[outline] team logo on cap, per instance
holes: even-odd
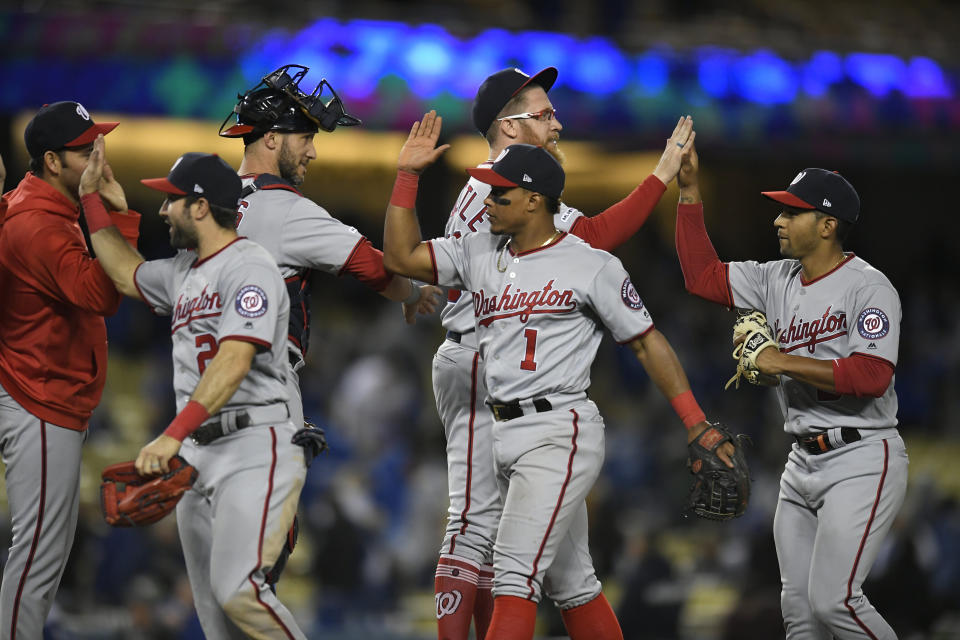
[[[870,340],[874,340],[885,337],[889,331],[889,320],[886,314],[880,308],[867,308],[859,314],[857,325],[858,331],[863,338]]]
[[[804,170],[797,174],[797,175],[790,184],[790,186],[792,186],[797,183],[804,177],[806,172]]]
[[[644,305],[639,295],[635,289],[629,277],[627,277],[623,282],[621,289],[621,296],[624,303],[630,308],[636,310],[642,309]]]
[[[77,114],[81,116],[84,120],[90,120],[90,117],[87,111],[82,105],[78,103],[76,109]]]
[[[246,285],[240,289],[236,297],[235,304],[236,311],[242,316],[249,318],[260,317],[266,313],[268,306],[266,293],[259,287],[255,285]]]

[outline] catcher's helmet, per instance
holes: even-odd
[[[359,119],[346,113],[341,100],[327,80],[323,79],[309,95],[300,89],[299,84],[309,69],[300,65],[286,65],[264,77],[258,84],[244,94],[238,96],[239,102],[221,124],[220,135],[224,137],[245,137],[249,135],[258,136],[268,131],[297,132],[315,132],[319,129],[330,132],[338,126],[354,126],[362,123]],[[227,122],[236,113],[238,122],[224,130]],[[323,98],[325,86],[333,97]]]

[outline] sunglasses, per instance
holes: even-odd
[[[548,122],[554,119],[557,112],[555,108],[551,107],[547,107],[540,111],[517,114],[503,117],[497,119],[498,121],[514,119],[535,119],[539,121],[544,121]]]

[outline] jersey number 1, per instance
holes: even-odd
[[[525,357],[520,364],[520,369],[528,371],[535,371],[537,368],[537,364],[534,359],[536,347],[537,330],[531,329],[526,329],[524,332],[524,336],[526,340],[526,348]]]
[[[202,334],[195,337],[195,344],[197,348],[202,349],[197,355],[197,361],[199,372],[202,376],[204,372],[208,362],[215,356],[218,350],[218,345],[215,337],[210,334]]]

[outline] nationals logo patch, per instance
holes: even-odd
[[[630,308],[636,310],[642,309],[644,305],[641,299],[635,289],[629,277],[624,280],[624,281],[621,287],[621,297],[624,303]]]
[[[857,325],[858,331],[863,338],[870,340],[874,340],[885,337],[889,331],[889,320],[886,314],[880,308],[867,308],[859,314]]]
[[[242,316],[249,318],[260,317],[266,313],[268,306],[266,293],[262,289],[255,285],[246,285],[240,289],[236,297],[235,304],[236,311]]]
[[[449,592],[443,592],[435,594],[436,608],[436,618],[439,620],[445,616],[454,614],[458,609],[462,599],[462,595],[460,591],[456,590]]]

